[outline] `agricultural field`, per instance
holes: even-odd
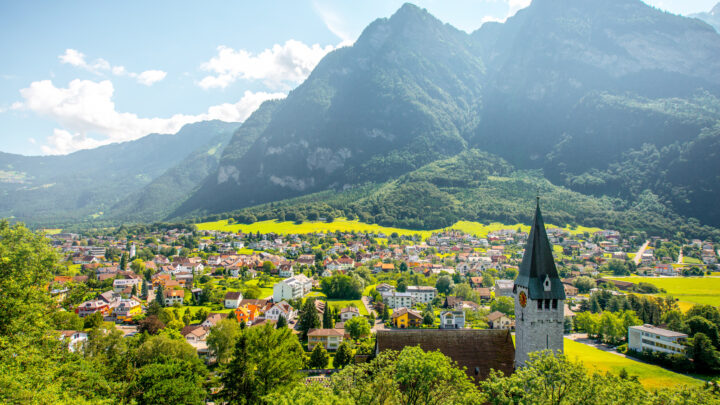
[[[634,283],[644,282],[652,284],[667,291],[667,292],[660,295],[671,295],[680,300],[681,309],[687,310],[694,304],[706,304],[716,306],[720,306],[720,277],[641,277],[633,276],[631,277],[611,277],[614,279],[633,282]]]
[[[286,234],[300,234],[333,231],[349,231],[383,233],[387,235],[394,233],[402,235],[419,235],[424,239],[430,236],[433,232],[437,232],[443,230],[420,231],[362,223],[356,220],[348,220],[344,218],[338,218],[333,223],[319,222],[305,222],[298,224],[289,221],[283,222],[272,220],[258,222],[251,224],[228,224],[227,220],[201,223],[196,224],[199,230],[215,230],[229,232],[235,232],[242,231],[247,233],[252,232]],[[455,229],[481,237],[485,237],[488,233],[503,229],[515,229],[519,228],[528,233],[531,226],[522,224],[509,225],[498,223],[483,224],[475,222],[461,221],[446,229]],[[564,228],[574,234],[580,234],[586,232],[591,233],[602,230],[598,228],[590,228],[579,226],[574,229]],[[555,227],[548,223],[547,227]]]
[[[565,353],[570,359],[580,361],[591,371],[605,372],[610,371],[615,374],[619,373],[623,368],[627,371],[629,375],[637,375],[641,383],[647,388],[658,388],[675,386],[680,385],[701,385],[703,381],[681,374],[676,373],[654,365],[644,363],[623,357],[617,354],[606,352],[584,344],[567,339],[565,339]]]

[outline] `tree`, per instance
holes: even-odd
[[[347,341],[343,341],[338,348],[334,360],[334,368],[342,368],[352,363],[354,358],[353,354],[352,349]]]
[[[90,329],[99,327],[103,322],[104,318],[102,313],[100,312],[96,312],[89,315],[84,318],[84,327]]]
[[[720,368],[720,357],[712,344],[711,339],[699,331],[692,339],[689,352],[694,361],[696,371],[702,373],[716,373]]]
[[[276,324],[276,328],[283,328],[287,327],[288,324],[286,318],[282,315],[280,315]]]
[[[440,277],[439,277],[436,283],[436,287],[439,293],[444,294],[449,294],[452,289],[453,285],[453,281],[452,280],[449,276],[445,275],[444,275]]]
[[[580,276],[575,280],[574,285],[580,293],[588,293],[591,289],[596,288],[596,281],[590,277],[584,276]]]
[[[326,368],[329,362],[329,355],[325,348],[323,344],[316,344],[312,351],[310,356],[310,360],[308,366],[315,369],[322,369]]]
[[[402,279],[398,281],[396,289],[399,292],[404,292],[406,291],[408,286],[407,282],[403,279]]]
[[[272,273],[270,272],[276,268],[274,264],[273,263],[269,261],[266,261],[262,263],[263,271],[267,274]]]
[[[711,340],[713,346],[718,347],[719,343],[720,336],[718,334],[718,330],[717,326],[708,320],[700,316],[693,316],[685,321],[686,327],[689,333],[688,334],[692,337],[699,333],[701,333]]]
[[[141,298],[143,299],[147,299],[148,295],[148,286],[147,281],[143,279],[141,289]]]
[[[166,306],[165,305],[164,292],[164,288],[162,284],[161,284],[157,287],[154,301],[158,301],[156,302],[162,307]]]
[[[139,369],[135,386],[138,393],[135,398],[139,404],[178,403],[204,405],[207,393],[203,386],[206,372],[203,366],[196,363],[172,360],[167,362],[149,364]]]
[[[388,305],[383,304],[382,315],[381,317],[384,322],[387,322],[389,319],[390,321],[390,315],[388,307]]]
[[[350,276],[342,274],[336,274],[330,277],[326,277],[321,280],[321,288],[324,294],[329,298],[334,298],[351,300],[360,299],[364,288],[364,281],[357,275]]]
[[[323,328],[328,329],[332,329],[334,326],[334,320],[332,315],[332,311],[326,300],[325,303],[325,310],[323,314],[322,325],[323,323]]]
[[[221,364],[229,361],[237,339],[241,332],[240,328],[238,323],[232,319],[226,318],[219,321],[215,326],[211,328],[207,340],[208,347],[215,356],[217,360],[217,362]]]
[[[136,274],[140,275],[144,273],[146,269],[145,262],[141,259],[137,259],[133,260],[130,265],[131,269]]]
[[[289,389],[303,377],[298,371],[305,366],[305,354],[297,338],[289,328],[275,329],[270,323],[262,326],[244,329],[238,338],[233,357],[228,366],[228,370],[222,378],[223,388],[218,395],[231,404],[253,404],[258,403],[260,398],[280,387]]]
[[[120,269],[122,270],[126,270],[127,268],[128,257],[127,253],[123,253],[120,260]]]
[[[428,326],[432,326],[434,322],[435,318],[434,313],[426,311],[423,316],[423,324]]]
[[[514,302],[512,298],[504,296],[500,296],[495,298],[495,300],[491,302],[490,306],[492,311],[498,311],[503,313],[507,315],[514,314]]]
[[[156,315],[151,315],[138,322],[138,331],[142,333],[142,332],[146,332],[152,335],[158,333],[161,329],[165,328],[165,324],[161,321],[160,321]]]
[[[370,334],[371,328],[369,323],[366,318],[360,316],[354,317],[349,320],[345,322],[344,326],[345,330],[349,334],[351,338],[356,340],[362,337]]]
[[[131,291],[131,297],[136,296],[137,296],[137,285],[133,285]]]
[[[315,300],[312,298],[308,298],[303,305],[298,323],[298,328],[301,332],[301,339],[305,339],[309,330],[314,329],[321,328],[321,322],[315,304]]]

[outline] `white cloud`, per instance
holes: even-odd
[[[303,82],[322,58],[337,47],[329,45],[324,48],[317,44],[310,46],[295,40],[288,40],[282,45],[276,44],[271,48],[256,54],[243,50],[235,50],[226,46],[218,46],[218,55],[201,65],[201,69],[215,74],[204,77],[197,85],[205,89],[214,88],[224,88],[239,79],[254,80],[261,80],[271,88],[287,90],[295,84]]]
[[[140,73],[128,72],[124,66],[114,66],[104,59],[99,58],[92,62],[88,63],[85,55],[77,50],[68,48],[63,54],[58,57],[62,63],[71,65],[101,76],[105,72],[110,72],[114,75],[119,76],[127,76],[135,79],[139,83],[148,86],[162,80],[166,77],[167,73],[160,70],[148,70]]]
[[[13,104],[13,108],[28,110],[57,122],[61,128],[55,129],[52,136],[48,137],[41,150],[47,154],[65,154],[81,149],[91,148],[111,143],[133,140],[151,133],[175,133],[185,124],[214,119],[233,122],[244,121],[264,100],[282,98],[285,94],[246,91],[241,99],[236,103],[227,103],[210,107],[207,112],[195,115],[177,114],[167,118],[142,118],[132,113],[118,112],[112,100],[114,89],[113,84],[108,80],[98,82],[77,79],[70,82],[67,88],[58,88],[49,80],[33,82],[29,87],[20,90],[24,102]]]
[[[510,17],[516,14],[519,10],[527,7],[531,4],[531,0],[507,0],[509,8],[508,15],[507,17]]]

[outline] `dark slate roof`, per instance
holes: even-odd
[[[535,216],[527,242],[522,262],[519,269],[519,274],[515,282],[515,286],[522,286],[528,288],[529,294],[529,298],[534,300],[543,299],[560,299],[564,300],[566,297],[562,283],[558,275],[554,260],[552,253],[552,247],[548,239],[539,205],[539,197],[538,199]],[[544,284],[547,275],[550,279],[550,291],[545,291]]]
[[[491,369],[502,371],[508,377],[514,370],[515,348],[509,330],[445,329],[416,329],[414,330],[377,330],[376,345],[378,351],[391,350],[401,351],[405,346],[418,346],[426,351],[438,350],[466,369],[466,373],[477,382],[486,379],[489,375]]]

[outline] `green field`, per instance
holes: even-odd
[[[260,298],[265,299],[263,298],[271,297],[273,294],[273,288],[272,286],[268,287],[264,287],[257,287],[260,289],[261,293]],[[254,279],[246,282],[245,283],[246,286],[257,286],[257,285],[259,281],[258,279]]]
[[[372,224],[363,223],[356,220],[348,220],[344,218],[338,218],[333,223],[319,222],[305,222],[298,224],[289,221],[283,222],[272,220],[258,222],[251,224],[228,224],[226,220],[196,224],[199,230],[215,230],[227,232],[235,232],[242,231],[247,233],[252,232],[286,234],[300,234],[333,231],[348,231],[382,233],[388,235],[395,233],[402,235],[419,235],[424,239],[430,236],[433,232],[437,232],[443,230],[421,231],[388,227]],[[455,229],[484,238],[488,233],[503,229],[515,229],[520,228],[527,233],[531,227],[527,225],[519,224],[509,225],[498,223],[483,224],[475,222],[461,221],[446,229]],[[601,228],[589,228],[580,226],[574,229],[564,228],[574,234],[599,231]],[[548,224],[547,227],[555,227]]]
[[[641,383],[647,388],[657,388],[684,385],[701,385],[703,382],[694,378],[673,372],[654,365],[644,363],[629,359],[613,353],[608,353],[590,346],[567,339],[565,339],[565,353],[570,359],[581,361],[588,370],[603,372],[610,371],[615,374],[619,373],[623,368],[631,375],[637,375]]]
[[[667,293],[661,295],[671,295],[683,302],[695,304],[707,304],[715,306],[720,306],[720,278],[712,277],[626,277],[622,278],[616,277],[611,277],[614,279],[628,281],[636,283],[645,282],[653,284],[659,288],[665,289]]]
[[[305,299],[313,297],[325,301],[327,301],[329,305],[335,307],[339,310],[346,307],[351,306],[351,304],[358,308],[361,315],[370,315],[361,300],[350,300],[328,299],[326,298],[325,294],[319,291],[311,291],[305,298]]]

